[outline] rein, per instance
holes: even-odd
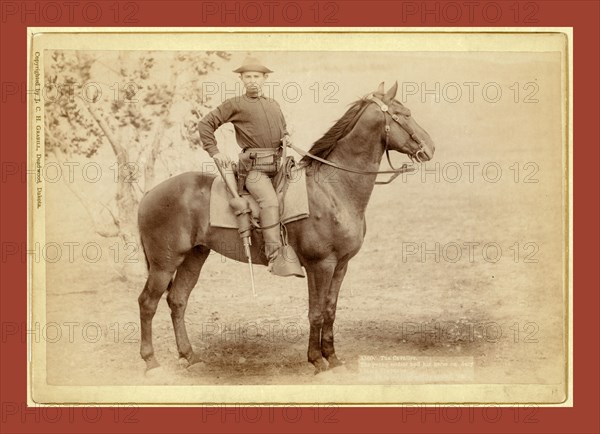
[[[401,174],[415,171],[417,169],[412,165],[409,166],[406,162],[398,169],[379,171],[366,171],[342,166],[328,160],[319,157],[301,149],[290,143],[286,144],[303,157],[305,156],[340,170],[352,173],[366,175],[393,174],[387,181],[378,181],[374,183],[378,185],[389,184]]]
[[[285,144],[304,157],[308,157],[312,159],[340,170],[352,173],[364,175],[368,175],[391,174],[392,176],[386,181],[378,181],[374,184],[381,185],[389,184],[401,174],[415,171],[414,162],[422,162],[420,155],[424,153],[424,142],[414,131],[410,126],[402,122],[396,114],[390,114],[388,110],[388,106],[372,94],[367,97],[369,101],[376,103],[384,114],[385,120],[385,152],[388,163],[392,170],[374,171],[368,171],[351,168],[339,165],[335,163],[312,154],[299,148],[288,142]],[[389,153],[389,133],[391,129],[386,114],[390,115],[391,119],[398,123],[409,135],[415,142],[419,143],[420,147],[414,154],[407,154],[411,160],[411,165],[405,163],[399,168],[395,168],[392,163]]]

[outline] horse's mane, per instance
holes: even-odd
[[[342,138],[354,127],[358,120],[359,114],[366,105],[369,104],[369,100],[362,98],[349,105],[351,106],[346,112],[320,139],[315,142],[308,152],[325,160],[335,147],[338,141]],[[306,155],[301,159],[301,163],[307,166],[322,164]]]

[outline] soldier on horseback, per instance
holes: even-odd
[[[404,165],[397,169],[379,171],[382,156],[392,151],[400,152],[419,162],[430,161],[436,147],[430,136],[416,122],[408,109],[395,99],[398,88],[397,82],[386,93],[382,82],[374,93],[353,103],[343,116],[306,153],[299,148],[293,149],[314,161],[311,176],[304,177],[310,216],[289,223],[278,257],[291,264],[285,251],[287,246],[297,250],[297,259],[305,267],[308,286],[308,318],[310,326],[307,357],[317,372],[342,364],[335,352],[333,331],[339,292],[351,258],[359,252],[366,234],[366,209],[379,173],[393,175],[384,184],[413,169]],[[242,243],[232,228],[213,226],[210,220],[212,193],[216,181],[212,173],[188,172],[170,178],[145,194],[138,207],[138,221],[141,242],[149,273],[144,289],[139,297],[141,336],[140,353],[149,371],[159,366],[152,342],[152,321],[162,295],[169,288],[167,300],[170,307],[179,355],[192,364],[202,361],[202,357],[194,352],[186,330],[184,316],[190,294],[211,251],[215,251],[240,262],[247,262],[237,249]],[[269,135],[255,138],[257,130],[243,130],[254,122],[242,122],[235,106],[253,97],[246,94],[243,99],[226,102],[204,120],[201,129],[205,147],[216,156],[219,148],[207,144],[216,128],[227,119],[237,121],[238,143],[249,147],[248,152],[260,150],[258,146],[269,138],[268,147],[277,143],[278,137],[268,129]],[[324,166],[334,167],[341,182],[329,182],[317,175]],[[267,117],[265,107],[262,120],[279,133],[285,133],[283,119]],[[262,72],[264,67],[257,61],[240,69]],[[262,109],[269,101],[254,106]],[[231,244],[237,246],[234,253],[230,249]]]
[[[245,89],[245,94],[228,99],[204,117],[197,125],[203,149],[207,151],[219,167],[227,185],[237,186],[240,194],[244,187],[256,200],[260,208],[260,224],[265,245],[265,254],[269,264],[269,269],[273,274],[288,276],[290,264],[281,263],[286,260],[281,253],[281,247],[279,201],[272,182],[272,178],[280,167],[284,144],[289,138],[284,117],[279,105],[274,99],[265,97],[262,91],[262,87],[270,72],[274,72],[263,65],[257,58],[247,57],[241,66],[232,72],[239,73]],[[219,151],[214,134],[215,130],[228,121],[234,125],[237,143],[244,150],[239,154],[238,179],[236,182],[231,160],[228,155]],[[238,200],[233,200],[229,203],[237,215],[249,211],[247,204]],[[249,236],[248,231],[249,227],[240,228],[241,236]]]

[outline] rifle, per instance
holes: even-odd
[[[234,210],[238,224],[240,235],[242,239],[246,256],[248,260],[251,282],[253,296],[256,297],[256,294],[252,261],[250,248],[251,244],[251,234],[250,219],[245,216],[247,213],[252,213],[246,200],[240,196],[237,190],[235,180],[233,175],[233,171],[226,172],[224,168],[217,162],[215,162],[218,169],[224,181],[226,187],[233,198],[228,202]],[[247,224],[247,228],[243,226]]]

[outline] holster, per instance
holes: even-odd
[[[246,180],[249,172],[253,170],[259,171],[264,173],[271,178],[276,175],[281,165],[282,147],[276,148],[248,148],[239,154],[238,175],[238,191],[241,195],[244,192]]]

